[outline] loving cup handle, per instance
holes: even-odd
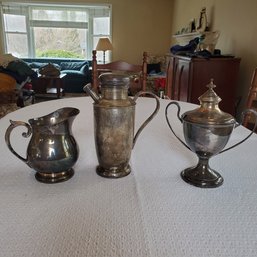
[[[255,110],[251,109],[248,109],[244,110],[241,114],[241,119],[240,123],[237,123],[235,127],[235,128],[241,125],[242,125],[243,122],[247,114],[252,113],[255,117],[255,124],[252,130],[244,139],[237,143],[225,149],[220,152],[219,153],[219,154],[229,150],[237,146],[247,140],[255,131],[257,127],[257,112]]]
[[[244,139],[237,143],[225,149],[218,153],[219,154],[229,150],[237,146],[247,140],[255,131],[257,127],[257,112],[254,110],[250,109],[246,109],[246,110],[242,112],[241,117],[241,122],[236,124],[235,128],[241,125],[247,113],[248,114],[250,112],[254,114],[255,118],[255,124],[252,130]],[[175,105],[178,107],[177,116],[181,123],[182,123],[182,120],[180,116],[180,105],[176,102],[170,102],[167,106],[165,112],[166,120],[169,127],[174,135],[184,146],[190,150],[190,149],[186,144],[186,143],[181,140],[175,133],[170,123],[167,115],[169,106],[174,104]]]
[[[159,97],[157,96],[153,93],[145,91],[140,91],[134,96],[133,100],[136,101],[140,95],[149,95],[155,98],[156,102],[156,106],[154,111],[152,113],[143,123],[139,128],[136,133],[133,140],[133,148],[136,142],[139,135],[146,126],[154,117],[156,115],[160,108],[160,104]]]
[[[26,158],[24,158],[17,153],[13,148],[10,141],[10,137],[12,130],[16,127],[21,126],[25,126],[27,128],[27,132],[23,132],[22,135],[23,137],[28,138],[32,133],[32,127],[27,123],[20,121],[14,121],[10,120],[10,124],[11,123],[7,129],[5,135],[5,141],[9,149],[14,155],[27,164],[28,164],[28,159]]]
[[[168,118],[168,110],[171,105],[176,105],[178,110],[177,111],[177,117],[180,121],[181,123],[183,122],[181,117],[180,116],[180,111],[181,109],[179,103],[178,103],[174,101],[171,102],[166,106],[165,113],[166,120],[168,125],[170,129],[174,135],[184,146],[190,150],[191,150],[187,144],[177,136],[172,127]]]

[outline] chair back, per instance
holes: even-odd
[[[257,67],[256,67],[253,73],[251,81],[251,84],[248,95],[246,106],[247,109],[253,109],[257,110]],[[244,120],[243,124],[245,127],[249,127],[250,123],[254,123],[252,122],[251,121],[251,115],[249,114],[248,116],[247,114]]]
[[[9,75],[4,73],[0,73],[0,92],[9,92],[14,90],[16,86],[16,80],[12,77]]]
[[[0,100],[1,104],[11,103],[15,103],[17,99],[16,82],[16,80],[12,77],[9,75],[4,73],[0,73]]]
[[[105,64],[101,64],[97,63],[96,50],[93,50],[92,63],[92,79],[93,89],[98,92],[99,86],[98,78],[101,73],[108,72],[122,72],[126,74],[128,74],[134,78],[134,83],[132,83],[131,87],[131,91],[138,91],[142,90],[145,91],[146,89],[147,71],[147,54],[145,51],[143,54],[143,60],[141,65],[131,64],[124,61],[116,61],[109,63]]]
[[[18,96],[18,93],[16,89],[16,80],[12,77],[4,73],[0,73],[0,118],[4,116],[8,113],[13,111],[17,109],[17,104],[16,104]]]

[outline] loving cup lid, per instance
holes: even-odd
[[[219,103],[221,99],[216,93],[213,88],[217,87],[213,84],[213,79],[211,79],[210,83],[207,85],[208,89],[205,93],[198,98],[200,102],[200,107],[194,110],[190,111],[187,112],[182,115],[182,119],[185,121],[193,123],[203,124],[210,125],[227,125],[236,123],[236,122],[233,116],[220,110],[219,107]]]

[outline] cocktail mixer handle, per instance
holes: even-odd
[[[28,138],[32,133],[32,127],[27,123],[20,121],[14,121],[10,120],[10,124],[11,123],[7,129],[5,135],[5,141],[9,149],[14,155],[27,164],[28,164],[28,159],[26,158],[24,158],[17,153],[13,148],[10,141],[10,136],[13,129],[19,126],[25,126],[27,128],[27,132],[23,132],[22,135],[23,137]]]
[[[187,144],[177,136],[172,127],[169,121],[167,114],[168,114],[168,110],[169,106],[173,105],[172,104],[176,105],[178,109],[177,112],[177,117],[180,121],[181,123],[183,122],[180,116],[180,110],[181,110],[180,106],[177,102],[173,102],[173,101],[171,102],[166,106],[165,113],[166,120],[168,125],[170,129],[174,135],[184,146],[190,150],[191,150]]]
[[[243,122],[246,115],[246,114],[253,113],[253,114],[255,117],[255,124],[252,130],[249,135],[244,138],[244,139],[237,143],[225,149],[218,153],[222,153],[231,149],[237,146],[247,140],[255,131],[257,127],[257,112],[255,110],[251,109],[248,109],[244,110],[241,114],[241,119],[240,123],[237,123],[235,127],[235,128],[241,125],[242,125]]]
[[[154,97],[156,101],[156,105],[155,109],[152,113],[143,123],[139,128],[136,133],[133,140],[133,148],[136,142],[138,137],[142,131],[146,126],[154,117],[156,115],[160,108],[160,104],[159,97],[157,96],[153,93],[145,91],[140,91],[134,96],[133,100],[136,101],[140,95],[148,95]]]

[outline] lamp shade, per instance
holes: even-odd
[[[113,48],[112,44],[109,39],[110,38],[100,38],[97,44],[96,49],[98,51],[102,51],[113,50]]]

